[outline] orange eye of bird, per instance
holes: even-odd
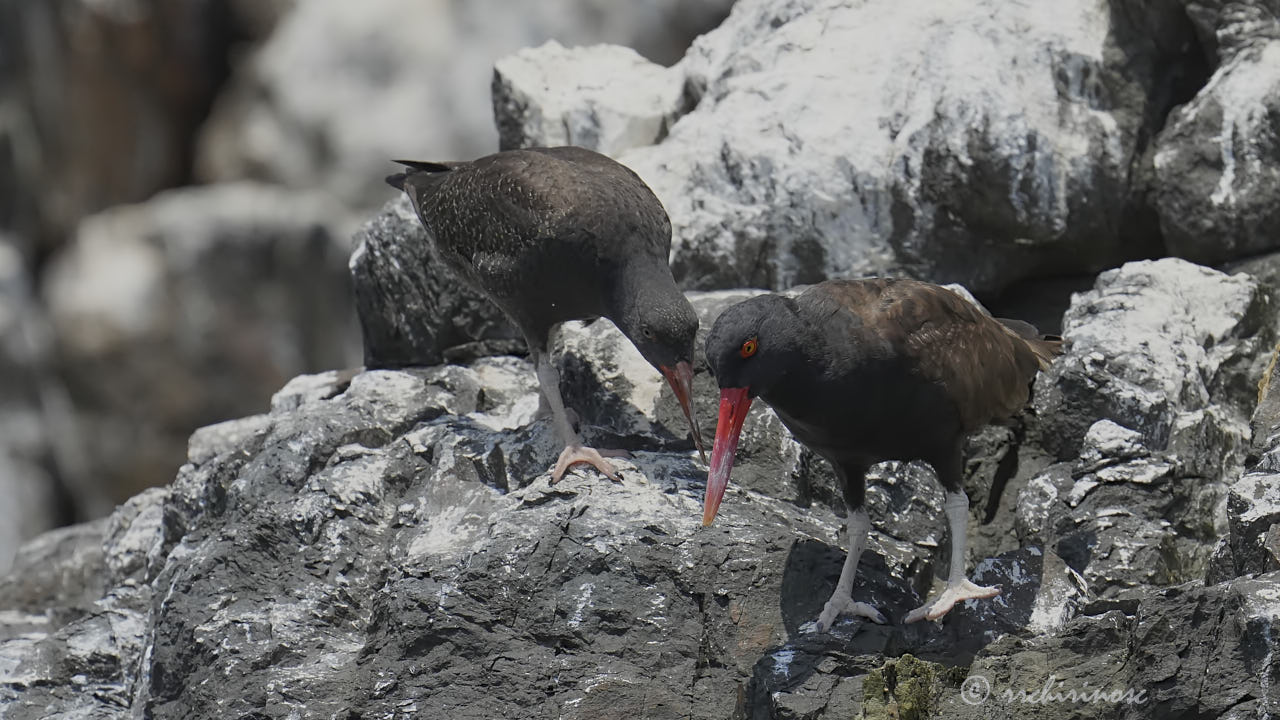
[[[750,357],[755,354],[758,348],[758,342],[756,338],[751,338],[744,342],[740,349],[740,356],[745,359]]]

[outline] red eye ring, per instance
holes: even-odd
[[[751,357],[757,352],[758,346],[757,338],[753,337],[743,343],[739,352],[740,356],[745,359]]]

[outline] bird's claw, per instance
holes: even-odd
[[[954,606],[958,602],[973,599],[987,599],[992,598],[1000,594],[1002,588],[979,586],[965,578],[959,584],[949,584],[937,599],[913,610],[904,619],[904,623],[912,623],[924,619],[935,621],[946,615]]]
[[[568,469],[575,464],[584,463],[591,465],[615,482],[621,483],[621,479],[616,468],[604,458],[610,457],[619,458],[627,458],[631,456],[626,450],[599,450],[577,444],[573,444],[565,447],[560,455],[553,471],[550,483],[554,485],[560,480]]]
[[[841,616],[860,616],[879,624],[887,624],[887,619],[874,607],[866,603],[853,601],[850,597],[837,597],[833,596],[825,605],[823,610],[815,624],[817,632],[824,633],[831,628],[837,618]]]

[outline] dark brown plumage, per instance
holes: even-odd
[[[830,461],[839,475],[850,512],[851,551],[839,585],[817,625],[825,630],[839,613],[860,614],[884,622],[877,610],[848,599],[861,543],[869,526],[863,506],[865,472],[872,464],[886,460],[921,460],[931,464],[948,493],[947,512],[953,538],[952,573],[942,599],[909,615],[908,620],[940,617],[959,599],[989,597],[999,590],[974,586],[963,578],[964,535],[968,504],[962,489],[962,449],[965,436],[986,424],[1013,416],[1028,400],[1031,380],[1061,352],[1061,340],[1040,337],[1028,323],[994,319],[960,296],[943,287],[903,278],[825,281],[793,299],[777,295],[762,295],[726,309],[712,328],[707,341],[706,356],[721,388],[722,397],[703,522],[712,521],[726,486],[741,425],[753,396],[764,399],[798,440]]]
[[[519,327],[527,340],[542,389],[567,445],[552,476],[557,481],[569,464],[588,461],[616,480],[616,471],[597,451],[582,446],[563,408],[557,373],[547,357],[548,334],[558,323],[605,316],[614,322],[649,362],[664,374],[678,396],[701,450],[701,439],[688,408],[691,387],[693,342],[698,322],[690,304],[674,282],[668,262],[671,238],[671,224],[659,200],[633,171],[602,155],[576,146],[505,151],[467,162],[401,162],[409,169],[386,180],[407,193],[441,257],[459,276],[489,296]]]

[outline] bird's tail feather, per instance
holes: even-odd
[[[1042,370],[1047,369],[1054,359],[1064,353],[1066,348],[1064,339],[1060,336],[1052,335],[1046,335],[1038,339],[1026,339],[1028,345],[1036,355]]]
[[[448,163],[428,161],[397,160],[393,161],[409,169],[405,172],[396,173],[386,177],[385,181],[394,188],[404,190],[406,180],[412,175],[419,173],[439,173],[451,171],[458,163]]]
[[[1013,319],[997,318],[999,322],[1025,342],[1035,355],[1039,361],[1041,369],[1047,369],[1050,363],[1065,351],[1065,341],[1061,336],[1053,335],[1041,335],[1038,329],[1028,322]]]

